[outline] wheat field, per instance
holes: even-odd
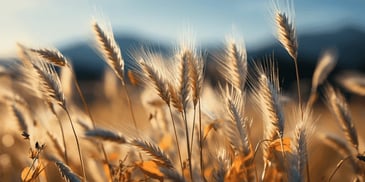
[[[273,7],[273,20],[277,27],[277,39],[293,61],[293,72],[296,76],[296,89],[283,91],[279,77],[278,60],[273,56],[268,56],[249,64],[244,42],[232,36],[227,39],[224,50],[216,57],[217,73],[222,79],[214,86],[209,83],[209,76],[206,72],[207,64],[203,51],[196,48],[195,41],[187,36],[177,45],[173,54],[168,56],[142,48],[131,51],[133,59],[132,69],[126,70],[122,52],[115,40],[112,32],[94,20],[91,25],[95,41],[95,46],[108,66],[101,81],[78,82],[71,61],[55,48],[32,48],[18,43],[18,60],[6,66],[1,76],[0,97],[2,124],[0,130],[0,181],[363,181],[365,172],[364,137],[362,133],[364,115],[363,111],[365,90],[364,76],[350,73],[341,77],[336,85],[326,80],[336,65],[337,57],[335,50],[326,50],[319,59],[309,88],[305,91],[300,75],[298,52],[300,45],[297,40],[294,18],[291,9]],[[350,99],[343,94],[344,89],[352,94]]]

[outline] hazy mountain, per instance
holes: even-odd
[[[365,32],[359,28],[352,26],[346,26],[346,27],[330,32],[312,33],[299,35],[299,57],[298,59],[302,77],[310,77],[316,64],[318,58],[321,52],[327,48],[333,48],[337,50],[339,55],[339,61],[336,70],[345,69],[353,69],[365,71]],[[106,65],[98,54],[93,42],[76,42],[68,46],[60,49],[63,54],[72,60],[75,68],[80,79],[95,79],[100,77]],[[248,56],[250,60],[266,57],[274,54],[279,65],[279,69],[282,76],[287,82],[295,79],[293,63],[289,56],[277,41],[273,41],[273,43],[256,50],[248,50]],[[116,34],[115,37],[121,48],[123,56],[126,62],[127,69],[131,60],[130,52],[138,49],[143,46],[147,48],[167,54],[172,50],[171,44],[159,43],[139,36],[128,34]],[[214,63],[214,54],[219,54],[222,49],[219,43],[202,48],[208,52],[207,58],[210,63],[208,72],[214,73],[215,64]],[[210,47],[216,47],[214,49]]]

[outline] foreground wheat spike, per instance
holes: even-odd
[[[232,165],[229,170],[227,174],[227,180],[231,180],[239,177],[243,180],[251,181],[256,180],[256,174],[254,168],[254,166],[251,162],[254,156],[251,143],[249,139],[248,126],[247,119],[243,117],[244,109],[245,95],[239,90],[234,89],[230,90],[227,87],[225,95],[225,107],[231,121],[227,124],[228,126],[228,138],[234,150],[234,159]]]
[[[227,40],[225,51],[225,55],[223,58],[219,58],[218,62],[220,66],[222,69],[219,70],[224,77],[227,82],[233,87],[238,90],[240,90],[243,94],[246,83],[247,77],[247,57],[246,50],[243,44],[243,42],[237,41],[232,38],[228,39],[230,40]]]
[[[315,102],[317,89],[319,85],[321,85],[326,79],[329,74],[334,68],[336,64],[337,60],[337,57],[336,52],[334,52],[334,50],[329,49],[331,50],[326,50],[322,55],[318,62],[314,72],[313,75],[312,82],[312,86],[309,101],[308,99],[308,104],[311,106]]]
[[[244,110],[245,98],[246,97],[241,95],[240,91],[236,90],[230,90],[227,88],[224,94],[225,103],[225,107],[229,117],[230,121],[228,125],[228,132],[229,140],[231,144],[236,151],[236,152],[245,155],[243,156],[248,156],[252,151],[252,147],[250,141],[249,141],[247,121],[243,116]]]
[[[313,128],[311,126],[313,122],[311,107],[305,107],[302,114],[298,112],[294,112],[297,114],[296,118],[298,118],[298,122],[297,122],[293,136],[291,148],[292,148],[292,155],[289,161],[290,166],[289,173],[289,181],[306,181],[304,180],[310,181],[309,171],[308,152],[309,135],[311,134]],[[307,175],[304,173],[307,169]]]
[[[263,120],[265,124],[265,128],[264,131],[265,135],[265,139],[274,139],[277,137],[283,137],[284,129],[284,122],[285,122],[281,104],[279,99],[280,95],[280,88],[278,78],[278,72],[277,68],[275,64],[272,60],[267,60],[263,62],[256,65],[257,77],[253,76],[250,81],[252,82],[253,86],[257,91],[254,95],[255,102],[258,104],[259,108],[262,113]],[[258,77],[258,83],[257,80],[251,80],[256,78]]]
[[[102,139],[102,140],[115,142],[121,144],[122,144],[127,142],[125,138],[125,137],[120,134],[107,130],[99,128],[94,128],[96,129],[92,129],[85,132],[85,136],[90,137]]]
[[[271,141],[278,139],[282,140],[284,132],[284,122],[285,122],[281,104],[279,99],[280,95],[280,88],[278,82],[278,72],[276,67],[272,60],[266,60],[260,64],[256,64],[256,75],[250,75],[250,84],[253,84],[253,88],[258,91],[253,93],[253,97],[259,108],[262,114],[264,129],[264,139]],[[263,146],[264,170],[262,176],[263,181],[265,177],[265,172],[272,163],[270,160],[271,152],[272,152],[270,148],[269,143],[265,142]]]
[[[352,120],[350,111],[348,107],[347,103],[344,97],[339,91],[335,91],[333,87],[329,85],[327,85],[326,90],[326,96],[328,104],[328,106],[332,112],[336,117],[337,121],[339,121],[343,131],[346,136],[347,140],[352,144],[354,148],[358,151],[358,145],[359,145],[356,128]]]

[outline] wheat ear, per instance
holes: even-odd
[[[69,167],[65,164],[60,161],[55,161],[55,163],[57,167],[58,168],[61,175],[64,179],[65,181],[70,182],[81,182],[80,177],[71,170],[70,167]]]
[[[96,129],[92,129],[85,132],[85,136],[89,137],[98,138],[102,140],[115,142],[119,144],[122,144],[127,142],[125,138],[125,137],[118,133],[117,133],[107,130],[99,128],[94,128]]]
[[[58,50],[54,49],[31,49],[29,50],[35,53],[39,55],[38,56],[46,60],[52,64],[62,67],[68,65],[69,63],[69,62],[66,57],[63,56]]]
[[[337,121],[339,121],[343,131],[346,136],[347,140],[352,144],[354,148],[358,151],[358,140],[356,128],[351,118],[351,114],[347,105],[347,103],[345,99],[342,94],[338,91],[335,91],[333,87],[329,85],[327,85],[326,90],[326,96],[328,104],[328,106],[332,112],[336,117]]]
[[[252,147],[248,137],[248,131],[247,122],[243,115],[244,109],[245,100],[244,96],[241,95],[240,91],[234,90],[230,90],[227,88],[225,92],[224,94],[223,92],[225,103],[225,107],[229,117],[230,121],[228,125],[228,137],[231,144],[235,150],[239,153],[243,154],[244,156],[248,156],[252,151]]]
[[[31,49],[29,50],[35,53],[39,55],[38,56],[42,58],[48,62],[54,65],[62,67],[62,73],[64,73],[68,70],[71,74],[71,76],[75,85],[82,102],[85,110],[88,114],[93,125],[93,128],[97,127],[93,118],[90,110],[87,104],[84,96],[82,92],[77,79],[73,68],[69,60],[61,53],[56,49]],[[108,160],[103,144],[100,144],[101,149],[104,155],[104,158],[107,163],[109,163]]]
[[[316,94],[318,86],[322,84],[326,79],[329,74],[334,68],[336,64],[337,60],[337,56],[334,50],[328,50],[324,52],[318,62],[314,72],[313,75],[312,82],[312,86],[310,96],[308,100],[309,107],[310,105],[311,107],[314,103],[316,98]]]
[[[296,125],[293,135],[292,143],[291,147],[293,156],[290,160],[291,167],[289,173],[290,181],[305,181],[306,177],[308,182],[310,180],[309,170],[308,151],[308,144],[309,138],[313,129],[312,125],[313,121],[311,107],[304,107],[303,114],[296,112],[297,114],[296,118],[300,119],[299,120]],[[307,173],[304,172],[307,170]]]
[[[219,70],[225,79],[230,85],[236,89],[241,91],[243,94],[247,78],[247,57],[246,50],[243,44],[243,40],[242,42],[235,41],[233,38],[229,38],[231,39],[227,40],[225,51],[225,55],[223,58],[219,58],[218,61],[219,64],[222,69]]]
[[[275,17],[275,21],[277,29],[277,38],[294,61],[297,83],[298,101],[299,107],[302,113],[302,103],[301,99],[300,82],[298,63],[297,58],[298,60],[298,44],[295,25],[294,24],[294,12],[291,17],[289,13],[289,12],[282,11],[277,8],[276,7]],[[288,6],[291,9],[287,11],[293,10],[293,9],[293,5],[289,3]]]
[[[115,40],[112,32],[106,32],[101,28],[97,22],[93,22],[92,25],[94,33],[95,34],[99,50],[102,54],[106,63],[109,65],[116,74],[123,84],[125,84],[124,75],[124,61],[119,47]]]
[[[267,60],[260,64],[256,64],[257,75],[250,75],[250,81],[254,88],[254,89],[258,91],[253,93],[253,97],[259,108],[262,113],[264,129],[264,140],[272,141],[279,138],[281,142],[282,140],[284,132],[284,116],[279,98],[280,94],[280,88],[278,82],[278,73],[277,68],[271,60]],[[265,179],[266,171],[270,164],[270,156],[272,151],[269,146],[269,143],[265,142],[263,146],[264,170],[262,174],[262,179]]]
[[[365,96],[365,75],[360,73],[354,72],[346,72],[336,76],[336,80],[342,87],[351,92],[358,95]]]
[[[121,82],[124,89],[131,116],[133,121],[133,123],[138,134],[138,129],[137,124],[133,110],[133,108],[129,92],[126,86],[126,83],[124,77],[124,61],[122,57],[121,51],[119,47],[114,38],[114,36],[112,32],[106,32],[95,22],[92,23],[94,34],[95,34],[99,50],[102,54],[104,58],[104,60],[115,73]]]
[[[171,161],[163,151],[157,146],[153,144],[143,140],[139,139],[136,139],[132,141],[131,144],[137,147],[148,154],[148,155],[152,156],[153,160],[154,161],[158,164],[162,166],[170,168],[174,168],[173,164]]]

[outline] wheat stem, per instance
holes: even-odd
[[[67,108],[66,107],[62,107],[63,109],[66,113],[70,122],[71,127],[74,135],[78,151],[78,153],[82,169],[83,177],[84,177],[83,180],[84,181],[86,182],[87,181],[85,168],[84,163],[81,152],[80,144],[78,138],[78,137],[75,130],[72,119],[71,118],[70,114]]]
[[[134,126],[138,135],[139,135],[139,133],[135,117],[133,110],[133,108],[129,92],[127,88],[126,84],[124,84],[122,85],[125,91],[125,94],[129,108],[130,113],[133,121]]]
[[[336,167],[332,173],[331,174],[328,180],[328,182],[330,182],[331,181],[333,177],[345,161],[351,158],[353,156],[350,155],[345,158],[340,160],[336,166]]]
[[[172,121],[174,133],[176,145],[178,150],[179,159],[181,170],[182,174],[183,172],[183,165],[182,160],[180,147],[178,138],[175,124],[175,120],[174,120],[172,112],[171,107],[172,106],[168,105],[169,111],[171,117],[171,121]]]
[[[186,142],[187,147],[188,157],[189,168],[191,181],[194,181],[193,178],[192,168],[191,157],[190,147],[189,140],[190,142],[189,137],[189,133],[187,120],[186,113],[186,109],[184,109],[182,113],[181,111],[181,116],[184,122],[185,128],[186,141],[187,143]]]
[[[66,164],[69,165],[68,160],[68,156],[66,144],[65,139],[64,130],[60,119],[56,113],[54,108],[50,103],[49,105],[50,109],[54,115],[57,119],[58,123],[60,127],[62,137],[64,150],[64,156]]]

